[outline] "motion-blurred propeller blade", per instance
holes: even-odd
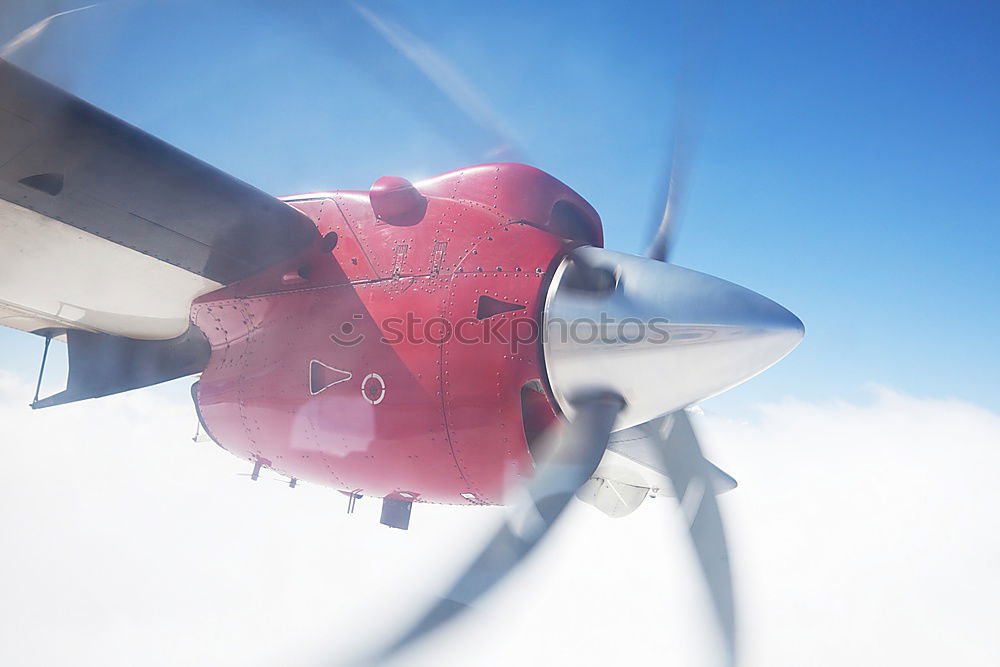
[[[644,252],[645,256],[662,261],[669,259],[675,241],[682,202],[696,142],[706,107],[708,82],[711,77],[722,24],[723,0],[681,4],[681,8],[686,9],[679,18],[680,55],[675,90],[673,116],[671,122],[669,152],[659,190],[651,226],[652,237]]]
[[[423,40],[383,14],[377,13],[369,6],[353,1],[349,4],[392,48],[413,65],[459,110],[474,124],[493,137],[493,144],[484,157],[494,161],[515,161],[519,152],[516,146],[515,132],[495,111],[468,79],[450,62]]]
[[[644,424],[650,436],[659,439],[662,459],[687,522],[695,551],[709,589],[724,641],[728,663],[735,664],[735,627],[733,594],[727,546],[716,496],[712,491],[713,466],[704,458],[696,435],[687,413],[681,410]]]
[[[564,428],[559,442],[550,456],[538,469],[535,478],[527,488],[528,502],[516,508],[491,540],[446,594],[407,631],[364,664],[379,664],[434,630],[464,610],[509,573],[532,551],[559,517],[579,487],[590,478],[602,458],[616,417],[623,406],[623,400],[615,395],[604,394],[574,401],[577,417]]]
[[[655,225],[655,231],[651,240],[644,253],[648,258],[665,261],[669,258],[677,226],[677,216],[685,171],[688,167],[689,149],[689,137],[682,134],[685,130],[681,129],[679,124],[675,124],[674,141],[671,152],[668,171],[664,179],[665,191],[662,198],[663,204],[658,222]]]

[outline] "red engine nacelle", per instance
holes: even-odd
[[[328,192],[285,198],[314,221],[324,240],[307,254],[196,300],[191,319],[210,339],[213,355],[200,380],[196,398],[204,426],[219,445],[291,477],[380,497],[458,504],[501,503],[507,484],[534,471],[525,436],[556,417],[547,397],[538,328],[548,278],[568,242],[602,245],[601,221],[591,206],[567,186],[537,169],[514,163],[470,167],[411,185],[402,179],[380,178],[371,192]]]

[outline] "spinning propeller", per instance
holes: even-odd
[[[677,107],[662,203],[644,258],[587,246],[570,250],[553,277],[546,299],[542,329],[557,321],[592,329],[596,335],[586,341],[551,337],[544,341],[543,352],[551,391],[564,419],[524,496],[484,548],[442,597],[403,633],[370,656],[368,662],[383,662],[452,619],[516,568],[548,533],[575,494],[594,477],[613,432],[634,428],[655,448],[688,523],[691,540],[713,604],[728,662],[735,663],[735,621],[729,559],[714,481],[719,472],[706,460],[685,408],[742,382],[780,360],[797,345],[803,334],[802,324],[794,315],[769,299],[726,281],[670,264],[685,173],[690,160],[692,138],[690,104]],[[496,138],[497,152],[510,153],[514,135],[455,68],[416,36],[362,4],[350,3],[350,9],[425,77],[465,116]],[[52,20],[79,10],[56,13],[21,33],[3,48],[7,56],[39,37]],[[620,328],[628,320],[632,329]]]
[[[570,252],[554,275],[546,300],[542,327],[549,335],[542,345],[550,388],[565,420],[558,446],[549,458],[541,462],[528,489],[528,501],[517,508],[439,603],[431,607],[413,626],[374,657],[374,663],[386,659],[447,621],[514,569],[545,536],[576,492],[594,476],[613,431],[637,428],[654,447],[688,521],[691,539],[710,593],[730,665],[735,660],[735,630],[732,587],[725,536],[715,494],[715,468],[704,457],[685,408],[740,383],[780,360],[798,344],[804,332],[800,320],[771,300],[729,282],[654,259],[585,246]],[[577,337],[552,335],[552,325],[561,322],[582,333]],[[674,221],[668,214],[661,228],[669,231]],[[631,329],[618,326],[631,321]]]
[[[653,444],[687,521],[690,537],[712,602],[728,664],[735,664],[736,627],[728,550],[714,483],[718,471],[705,457],[685,408],[744,381],[780,360],[798,344],[804,331],[801,321],[777,303],[732,283],[667,263],[674,244],[683,180],[689,165],[693,140],[692,103],[681,94],[676,108],[670,156],[659,213],[644,258],[591,247],[579,247],[568,255],[553,279],[546,302],[543,329],[556,320],[593,328],[595,335],[590,343],[550,337],[543,344],[550,387],[566,420],[551,455],[538,466],[523,503],[513,508],[503,525],[439,601],[430,607],[412,626],[369,658],[371,664],[383,662],[453,618],[506,576],[537,546],[564,511],[572,497],[594,476],[614,431],[635,428]],[[613,333],[605,323],[638,322],[646,335],[652,322],[661,318],[668,339],[654,344],[648,335],[622,343],[620,327]]]

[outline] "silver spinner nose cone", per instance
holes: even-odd
[[[588,392],[610,391],[623,396],[627,404],[616,422],[616,429],[627,428],[714,396],[750,378],[776,363],[798,345],[804,334],[804,325],[794,314],[768,298],[725,280],[663,262],[593,247],[584,247],[574,250],[557,269],[547,295],[543,320],[545,364],[551,389],[563,412],[572,419],[570,399]]]

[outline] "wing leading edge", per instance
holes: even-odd
[[[318,236],[312,221],[291,206],[191,156],[7,62],[0,59],[0,324],[30,331],[53,326],[81,329],[141,339],[168,339],[187,331],[190,302],[197,296],[246,277],[304,251]]]

